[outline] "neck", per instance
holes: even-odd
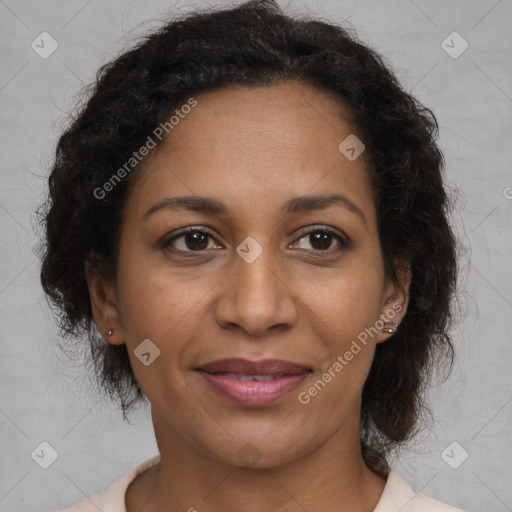
[[[313,451],[286,463],[266,468],[242,467],[222,461],[192,446],[153,413],[153,422],[162,460],[133,481],[126,494],[127,512],[141,512],[145,510],[203,510],[229,512],[243,510],[247,512],[261,512],[271,510],[278,512],[291,512],[309,510],[349,510],[353,512],[370,512],[374,510],[385,486],[385,479],[370,470],[365,464],[361,454],[359,435],[359,424],[345,425],[322,445]]]

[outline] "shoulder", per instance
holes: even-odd
[[[160,454],[146,461],[130,472],[117,480],[110,486],[99,493],[85,498],[69,508],[62,509],[58,512],[98,512],[99,509],[103,512],[126,512],[125,503],[125,494],[131,482],[141,473],[148,468],[156,464],[160,459]]]
[[[403,478],[396,471],[391,471],[388,477],[387,482],[381,497],[374,512],[463,512],[462,510],[423,494],[415,492]]]

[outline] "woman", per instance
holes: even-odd
[[[423,419],[423,391],[436,364],[452,360],[453,350],[448,331],[456,271],[455,241],[446,216],[448,206],[442,180],[442,155],[435,142],[437,127],[434,115],[404,91],[378,55],[340,27],[321,22],[289,18],[270,0],[256,0],[228,10],[192,14],[168,24],[100,70],[91,98],[59,141],[44,218],[47,240],[41,275],[44,290],[60,311],[61,330],[72,339],[88,337],[98,378],[110,396],[119,400],[124,415],[138,400],[149,400],[159,453],[97,495],[75,505],[68,511],[243,510],[455,511],[459,510],[412,490],[388,464],[386,456],[414,435]]]

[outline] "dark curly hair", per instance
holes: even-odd
[[[453,346],[449,335],[456,279],[456,241],[447,219],[450,205],[442,180],[443,157],[436,143],[438,127],[435,115],[404,90],[380,55],[360,42],[352,31],[316,19],[287,16],[270,0],[253,0],[228,9],[199,11],[168,22],[111,62],[100,67],[88,97],[58,141],[55,162],[49,178],[49,196],[38,212],[46,235],[42,258],[41,283],[56,314],[63,338],[77,343],[87,337],[97,381],[111,399],[119,399],[124,417],[133,404],[146,399],[133,374],[125,344],[116,346],[103,342],[94,324],[84,266],[87,262],[115,279],[123,207],[140,169],[136,167],[100,200],[95,193],[147,140],[148,136],[191,96],[231,86],[258,87],[293,80],[330,94],[349,109],[359,138],[364,142],[378,217],[378,228],[387,277],[398,283],[396,261],[409,262],[412,273],[408,311],[391,342],[378,344],[371,369],[363,390],[361,438],[362,454],[368,466],[384,477],[390,469],[385,456],[416,434],[423,414],[429,412],[422,395],[435,369],[453,364]]]

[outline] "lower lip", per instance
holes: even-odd
[[[278,400],[286,395],[296,388],[309,374],[309,372],[295,375],[284,376],[278,379],[271,381],[242,381],[225,375],[217,374],[213,374],[199,370],[198,372],[207,383],[217,392],[235,402],[242,405],[255,406],[270,404]]]

